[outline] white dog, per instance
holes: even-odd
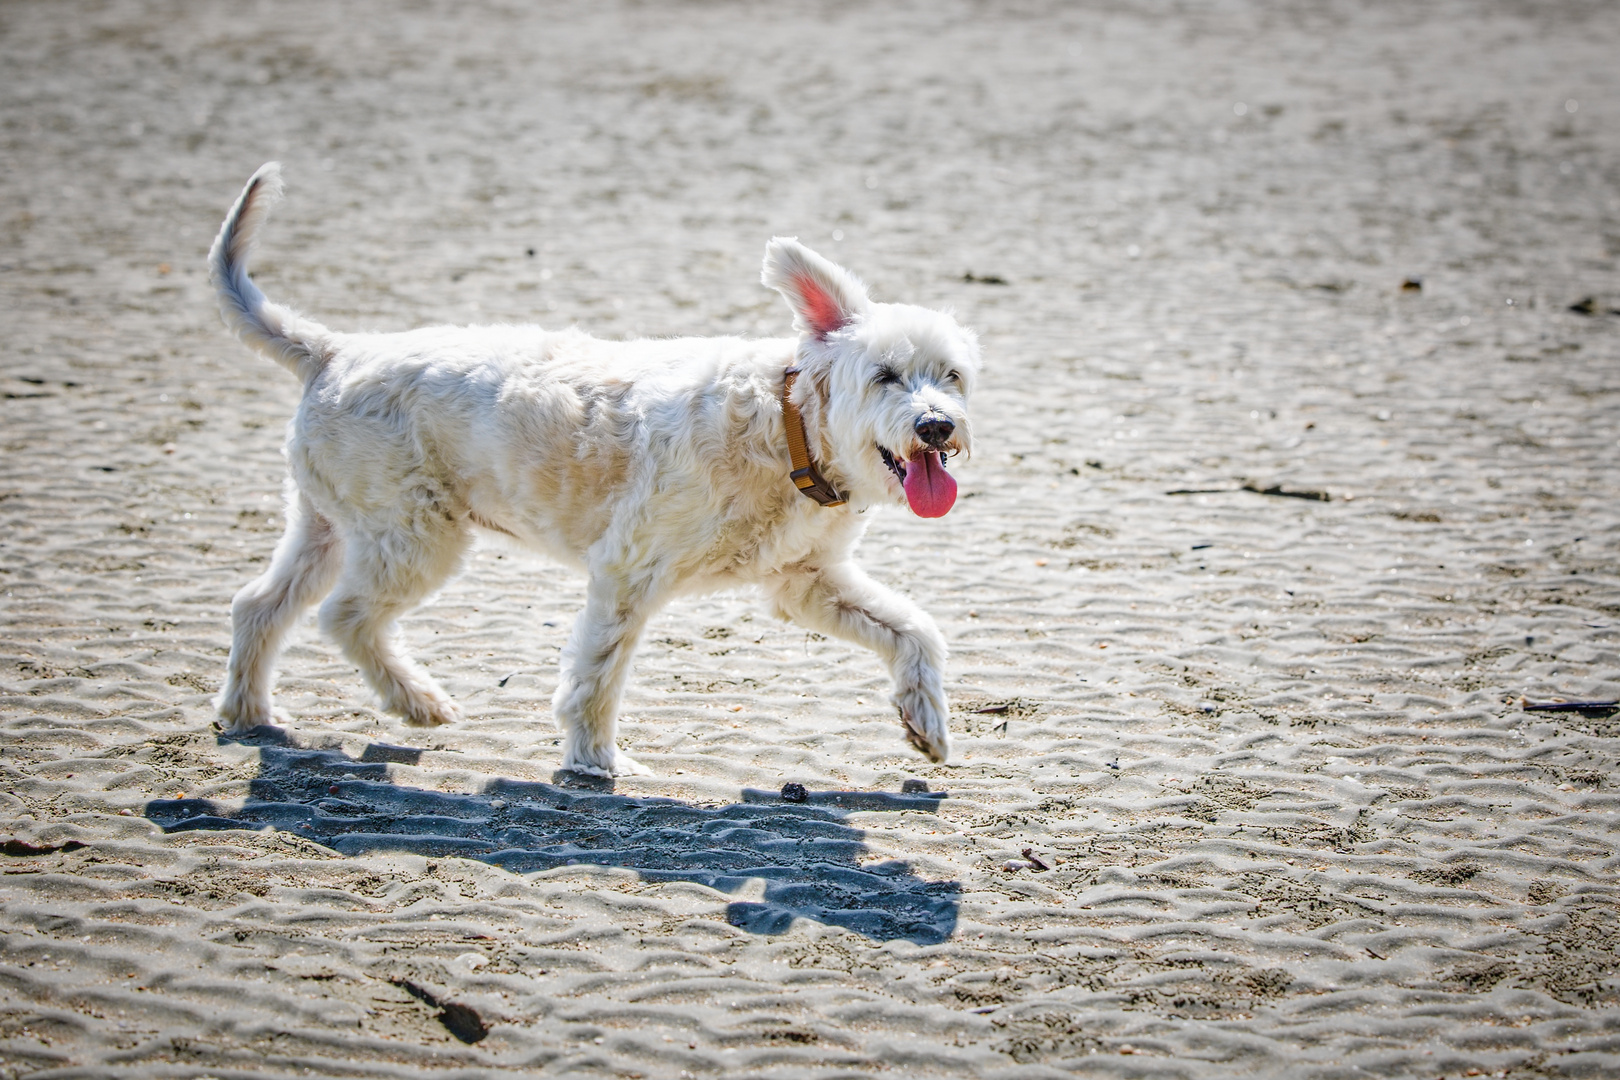
[[[773,238],[766,251],[762,281],[783,293],[794,313],[797,339],[701,338],[613,342],[531,326],[435,327],[394,334],[335,332],[266,299],[246,273],[255,235],[280,192],[279,166],[271,162],[253,175],[221,227],[208,261],[225,320],[242,341],[296,373],[305,388],[286,443],[292,481],[286,529],[267,572],[240,590],[232,605],[233,645],[217,710],[231,732],[271,722],[272,666],[296,615],[326,595],[320,620],[390,710],[416,726],[452,723],[460,713],[440,687],[398,650],[394,623],[455,574],[479,527],[578,565],[589,575],[587,601],[565,648],[552,710],[565,735],[563,768],[606,777],[649,772],[616,746],[617,712],[634,648],[649,617],[676,594],[752,585],[763,587],[781,617],[869,646],[889,664],[906,737],[935,762],[949,756],[943,637],[923,610],[867,577],[851,560],[869,506],[900,502],[924,517],[941,516],[955,501],[955,481],[944,471],[946,453],[972,449],[966,403],[980,358],[975,336],[946,315],[914,306],[873,303],[857,278],[791,239]]]

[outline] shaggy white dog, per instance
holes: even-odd
[[[582,567],[589,576],[587,600],[566,648],[552,710],[565,735],[563,768],[607,777],[648,771],[616,747],[617,713],[633,650],[650,615],[676,594],[754,585],[766,590],[778,615],[870,647],[889,664],[906,737],[935,762],[949,756],[943,639],[930,617],[908,600],[871,580],[851,560],[868,506],[901,502],[923,517],[945,514],[956,496],[944,456],[972,448],[966,403],[980,358],[976,338],[947,315],[915,306],[874,303],[855,277],[791,239],[773,238],[765,253],[763,282],[784,294],[795,316],[796,339],[699,338],[613,342],[531,326],[438,327],[391,334],[337,333],[266,299],[246,273],[255,235],[280,192],[279,166],[271,162],[253,175],[222,225],[208,261],[225,320],[242,341],[294,372],[305,388],[286,443],[292,479],[286,530],[267,572],[243,588],[232,604],[233,644],[217,709],[231,732],[270,722],[274,661],[295,616],[325,595],[320,620],[389,708],[417,726],[451,723],[460,713],[441,688],[398,649],[394,624],[456,572],[479,527]]]

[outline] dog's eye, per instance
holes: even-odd
[[[874,378],[874,382],[879,385],[889,385],[897,383],[900,381],[899,375],[891,368],[884,367],[879,369]]]
[[[956,383],[960,383],[961,381],[960,373],[955,370],[950,370],[946,376],[947,380]]]

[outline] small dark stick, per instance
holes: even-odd
[[[1032,864],[1037,871],[1047,871],[1052,868],[1035,855],[1032,848],[1026,848],[1022,850],[1022,857]]]
[[[443,1001],[430,991],[408,979],[394,976],[389,981],[429,1007],[439,1009],[438,1020],[450,1034],[462,1042],[470,1045],[479,1042],[488,1035],[488,1027],[476,1010],[469,1006],[456,1002]]]
[[[1286,489],[1279,485],[1274,485],[1264,488],[1254,483],[1244,483],[1240,490],[1256,493],[1268,496],[1297,498],[1315,501],[1327,502],[1331,501],[1331,497],[1327,492],[1318,490],[1298,490]]]
[[[1620,700],[1564,701],[1554,702],[1532,703],[1525,699],[1521,699],[1521,706],[1525,712],[1578,712],[1620,709]]]
[[[70,852],[87,846],[79,841],[70,840],[61,845],[37,845],[14,838],[8,838],[0,846],[0,853],[13,857],[27,857],[43,855],[59,852]]]

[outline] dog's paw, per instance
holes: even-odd
[[[593,754],[575,752],[571,750],[565,756],[561,766],[565,770],[609,779],[634,775],[652,775],[652,770],[616,748],[610,747],[604,752],[600,751]]]
[[[218,703],[216,712],[219,724],[224,734],[242,734],[257,727],[274,725],[281,717],[268,700],[260,702],[249,702],[227,696]]]
[[[943,763],[948,760],[951,749],[947,725],[948,708],[942,694],[933,694],[917,689],[911,689],[896,694],[893,700],[902,721],[905,737],[910,744],[934,762]]]
[[[447,697],[420,695],[406,703],[398,710],[409,727],[433,727],[456,723],[463,719],[460,708]]]

